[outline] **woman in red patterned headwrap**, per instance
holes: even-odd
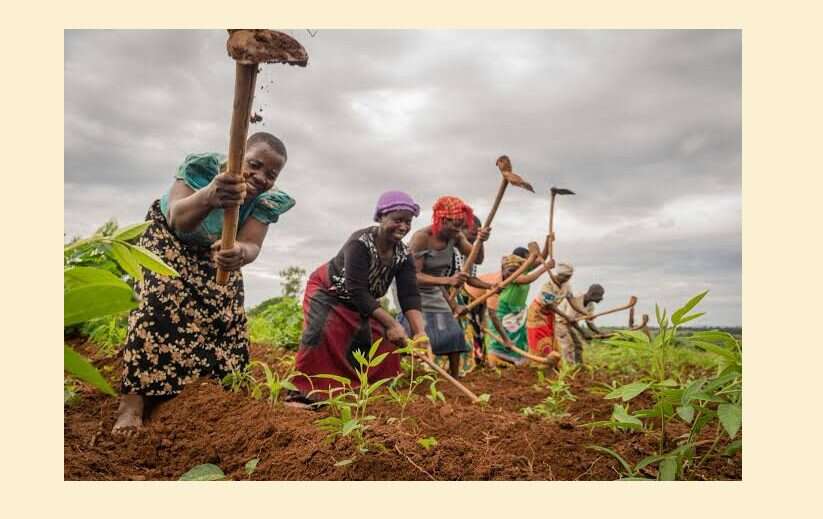
[[[462,329],[452,313],[452,309],[445,297],[448,287],[460,287],[464,282],[479,288],[489,289],[491,285],[461,272],[448,276],[455,254],[469,255],[472,245],[461,231],[464,227],[471,230],[475,224],[473,210],[458,197],[445,196],[438,199],[433,206],[432,224],[418,231],[413,235],[410,246],[414,259],[426,331],[433,351],[436,355],[447,355],[449,359],[449,369],[452,376],[459,377],[460,353],[469,351]],[[480,264],[483,260],[483,244],[489,237],[490,229],[480,229],[476,235],[481,243],[476,263]]]

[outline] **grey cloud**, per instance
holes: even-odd
[[[482,217],[488,210],[500,179],[493,162],[500,153],[510,154],[516,169],[535,185],[536,195],[510,188],[499,212],[488,248],[487,269],[515,246],[544,237],[550,185],[574,188],[578,195],[561,201],[558,212],[558,248],[578,264],[579,287],[596,279],[607,286],[607,305],[636,292],[644,305],[656,301],[671,307],[704,287],[713,289],[705,304],[713,324],[740,324],[740,206],[721,205],[709,225],[699,225],[692,216],[706,197],[739,197],[741,185],[741,39],[739,31],[325,31],[312,38],[302,31],[291,31],[310,51],[306,69],[266,66],[261,74],[254,108],[262,109],[263,123],[252,128],[275,132],[288,144],[290,160],[278,184],[297,199],[297,206],[272,227],[257,265],[247,272],[247,299],[252,304],[279,291],[276,272],[295,263],[311,269],[333,256],[351,230],[369,225],[374,200],[386,188],[411,191],[425,209],[415,226],[423,226],[437,195],[456,194],[475,206]],[[65,31],[65,233],[87,233],[112,215],[124,223],[141,219],[151,201],[167,190],[177,165],[187,153],[226,148],[233,83],[233,64],[225,53],[224,31]],[[610,231],[586,235],[601,227]]]

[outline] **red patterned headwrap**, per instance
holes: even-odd
[[[438,199],[433,206],[432,227],[432,235],[438,235],[442,227],[442,221],[444,218],[453,219],[463,219],[465,224],[469,231],[473,230],[475,224],[474,219],[474,214],[472,208],[466,204],[459,198],[451,196],[443,196]]]

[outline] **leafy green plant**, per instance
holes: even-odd
[[[426,382],[432,383],[436,381],[436,377],[431,373],[424,373],[415,375],[415,355],[420,354],[425,354],[426,350],[418,345],[426,340],[422,338],[416,339],[408,339],[405,346],[394,351],[397,354],[405,355],[401,358],[401,364],[402,372],[395,377],[387,387],[391,400],[399,405],[401,409],[401,413],[399,421],[403,423],[406,406],[413,400],[416,388]],[[404,385],[406,387],[406,391],[401,390]]]
[[[329,409],[330,415],[314,422],[320,430],[326,432],[325,442],[331,442],[339,438],[350,438],[356,447],[355,457],[335,463],[340,466],[353,462],[358,454],[364,454],[375,448],[379,448],[383,446],[370,441],[366,434],[370,423],[377,418],[367,413],[369,405],[382,397],[375,392],[381,387],[391,381],[390,377],[371,383],[368,376],[369,370],[380,365],[391,352],[377,353],[382,337],[372,344],[366,356],[359,350],[354,350],[353,355],[358,364],[356,369],[359,385],[355,388],[349,378],[328,374],[317,375],[312,378],[326,378],[338,382],[343,387],[330,389],[326,391],[316,390],[309,393],[322,392],[327,394],[327,399],[319,403]]]
[[[547,378],[541,369],[537,374],[537,382],[534,386],[538,389],[547,388],[549,392],[545,399],[539,404],[522,408],[521,413],[525,416],[540,416],[547,419],[555,419],[567,416],[566,407],[567,403],[576,400],[567,381],[568,378],[573,378],[579,368],[562,362],[555,378],[551,379]]]
[[[651,341],[646,335],[633,332],[618,332],[617,337],[603,342],[615,347],[647,350],[652,361],[649,370],[638,380],[615,388],[605,395],[606,399],[620,400],[627,405],[616,404],[610,420],[587,425],[658,432],[658,452],[646,464],[657,463],[659,472],[667,477],[673,472],[673,477],[684,478],[688,469],[717,454],[717,446],[724,430],[732,441],[738,434],[742,418],[742,350],[736,338],[727,332],[704,331],[678,337],[678,327],[699,317],[704,313],[688,314],[704,298],[706,291],[694,297],[671,315],[670,322],[665,311],[655,308],[660,332]],[[676,343],[681,347],[694,348],[713,353],[720,359],[715,375],[682,382],[671,378],[670,353]],[[667,436],[668,424],[674,420],[680,420],[689,426],[689,432],[684,438],[672,439]],[[651,407],[629,412],[628,403],[645,393],[649,394],[654,402]],[[700,433],[711,423],[718,424],[714,440],[698,441]],[[709,450],[695,462],[697,447],[710,442]],[[736,451],[727,449],[721,455]]]
[[[99,348],[99,352],[105,356],[110,356],[114,354],[119,346],[125,342],[127,331],[127,314],[121,313],[119,314],[114,314],[97,319],[93,319],[82,324],[81,331],[89,337],[89,340]]]
[[[142,280],[142,267],[162,275],[177,276],[176,272],[150,251],[129,242],[139,237],[148,228],[148,222],[117,229],[115,224],[110,222],[91,237],[74,241],[64,247],[64,328],[72,327],[91,320],[125,312],[135,308],[137,304],[132,287],[126,280],[130,278]],[[73,376],[90,384],[105,393],[115,395],[114,391],[97,369],[82,356],[64,343],[64,369]]]
[[[290,371],[282,375],[273,370],[265,363],[261,361],[253,361],[250,365],[250,369],[258,365],[263,370],[265,378],[264,382],[255,385],[252,394],[254,398],[259,398],[261,390],[264,388],[268,391],[268,399],[272,406],[276,404],[283,389],[297,391],[297,389],[291,381],[299,373]]]
[[[224,387],[234,393],[245,391],[254,396],[256,394],[259,399],[260,392],[257,381],[252,373],[252,365],[249,364],[240,369],[234,368],[226,375],[222,378],[221,382]]]
[[[255,342],[294,349],[298,347],[303,325],[303,318],[302,309],[298,300],[294,297],[284,296],[248,318],[248,327],[251,340]]]

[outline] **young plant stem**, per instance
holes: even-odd
[[[704,454],[698,462],[695,468],[700,467],[709,456],[713,452],[717,445],[721,436],[721,429],[718,425],[714,440],[708,451]]]

